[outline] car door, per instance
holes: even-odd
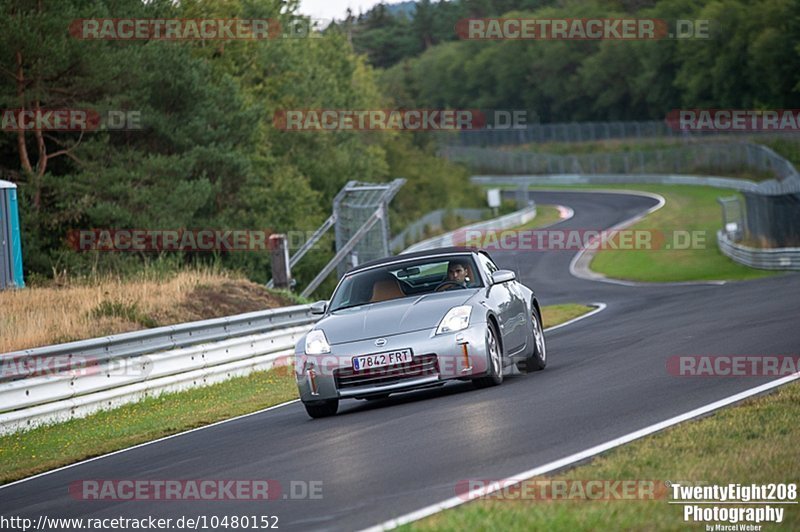
[[[527,339],[526,321],[527,317],[527,306],[522,298],[522,294],[516,281],[493,285],[489,290],[492,307],[496,309],[500,322],[501,333],[506,354],[513,354],[525,347]],[[499,269],[487,255],[478,253],[479,265],[489,279],[491,279],[491,274]]]

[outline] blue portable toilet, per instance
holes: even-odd
[[[18,211],[17,186],[11,182],[0,180],[0,290],[8,288],[24,288],[22,257],[21,237]]]

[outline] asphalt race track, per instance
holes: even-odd
[[[351,530],[372,526],[456,495],[456,484],[463,479],[503,479],[767,382],[771,378],[677,377],[668,375],[665,361],[672,355],[747,355],[796,354],[800,341],[800,275],[788,274],[761,280],[715,285],[657,286],[625,286],[577,279],[568,272],[575,251],[539,252],[495,252],[499,266],[515,268],[524,282],[535,289],[543,305],[567,302],[606,302],[607,310],[547,335],[549,368],[537,374],[507,377],[502,386],[476,391],[467,383],[393,397],[379,402],[344,401],[336,417],[312,421],[299,403],[256,414],[55,472],[0,489],[0,514],[28,517],[119,517],[278,516],[280,530]],[[314,500],[234,501],[144,501],[104,502],[74,500],[67,491],[71,482],[86,479],[276,479],[287,491],[290,481],[322,481],[322,498]],[[538,192],[532,195],[540,204],[560,204],[574,208],[575,216],[559,225],[564,228],[597,229],[609,227],[653,206],[654,200],[639,196],[566,192]]]

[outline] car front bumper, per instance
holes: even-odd
[[[296,353],[295,370],[300,397],[303,402],[311,402],[344,398],[360,398],[434,386],[452,379],[469,379],[486,374],[488,363],[486,347],[486,322],[470,324],[468,328],[459,332],[436,335],[434,328],[384,337],[386,344],[377,348],[374,338],[331,346],[331,353],[323,355],[307,355],[301,352]],[[353,369],[352,357],[391,351],[395,349],[412,349],[413,361],[407,364],[357,371]]]

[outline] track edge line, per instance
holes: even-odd
[[[496,482],[485,488],[476,489],[463,496],[457,496],[362,530],[361,532],[376,532],[390,530],[474,500],[483,495],[487,495],[506,487],[539,475],[554,471],[598,455],[623,445],[688,421],[800,379],[800,372],[798,372],[714,402],[630,433],[593,447]]]

